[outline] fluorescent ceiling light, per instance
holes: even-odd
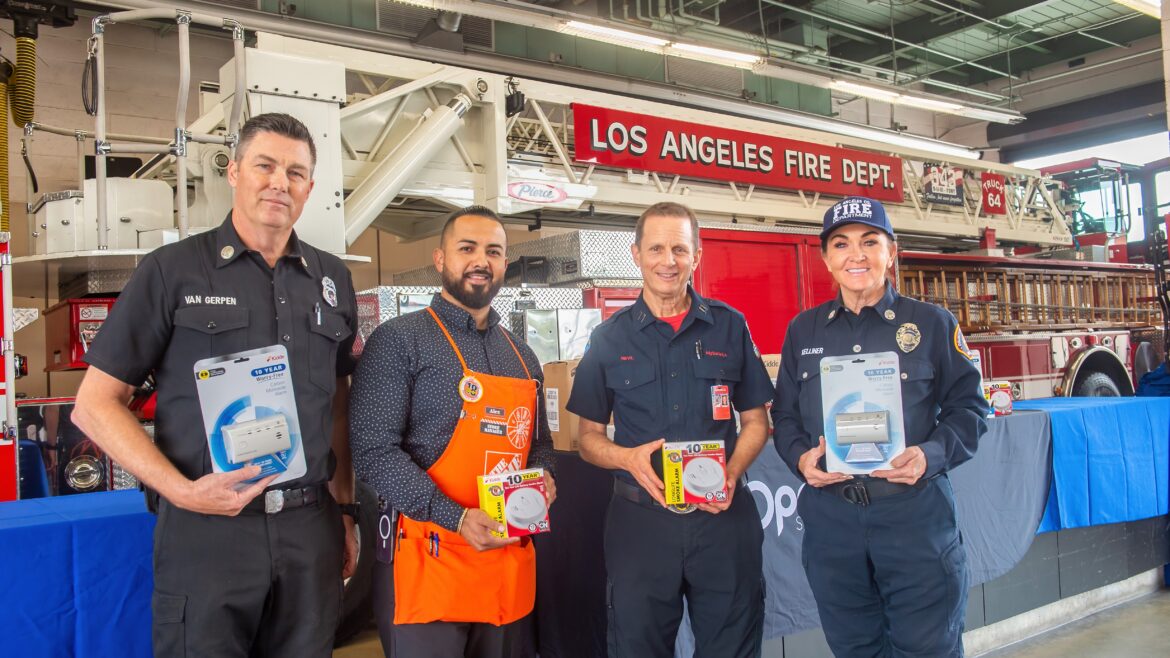
[[[843,80],[834,80],[831,84],[831,88],[859,96],[889,102],[895,102],[903,95],[898,92]]]
[[[1025,118],[1024,115],[1018,112],[1012,110],[989,108],[984,108],[969,106],[964,106],[954,114],[976,119],[992,122],[1010,124],[1022,122]]]
[[[859,96],[934,112],[941,112],[1001,123],[1015,123],[1023,120],[1023,115],[1017,112],[981,106],[970,106],[940,98],[932,98],[903,93],[899,89],[843,79],[833,79],[799,67],[775,64],[757,55],[688,43],[674,42],[656,36],[578,20],[569,20],[556,23],[555,29],[561,33],[629,48],[754,71],[758,75],[837,90]],[[442,4],[454,4],[443,0],[397,0],[404,3],[438,7]]]
[[[438,9],[435,0],[394,0],[399,3],[419,7],[431,9]]]
[[[944,100],[901,93],[892,89],[881,88],[844,80],[834,80],[830,85],[833,89],[860,96],[890,103],[932,111],[946,113],[999,123],[1017,123],[1024,120],[1025,116],[1016,111],[978,106],[972,106]]]
[[[1146,14],[1155,18],[1160,18],[1161,14],[1161,0],[1114,0],[1116,2],[1139,12]]]
[[[934,99],[904,95],[895,101],[902,105],[922,109],[953,114],[959,113],[963,108],[962,104]]]
[[[668,40],[636,33],[574,20],[563,23],[559,29],[561,33],[569,34],[607,43],[644,50],[659,51],[668,44]]]
[[[761,58],[755,55],[684,43],[673,43],[665,49],[666,54],[694,60],[702,61],[742,68],[750,69],[760,64]]]

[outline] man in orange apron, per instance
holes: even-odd
[[[499,325],[500,317],[489,305],[504,281],[506,234],[497,216],[487,208],[472,206],[449,216],[433,258],[444,285],[427,310],[392,318],[370,336],[355,374],[351,402],[351,439],[357,475],[372,486],[398,518],[383,517],[381,532],[394,540],[381,543],[375,581],[375,606],[385,654],[401,658],[452,657],[498,658],[534,656],[535,551],[529,539],[499,539],[490,533],[504,529],[478,507],[476,476],[543,466],[550,500],[555,497],[551,437],[542,409],[541,366],[530,348]]]

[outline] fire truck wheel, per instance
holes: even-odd
[[[341,646],[370,625],[373,620],[372,597],[372,577],[375,558],[374,542],[377,533],[378,513],[378,499],[373,489],[359,480],[356,485],[356,498],[359,503],[359,516],[357,524],[358,548],[358,559],[355,574],[344,583],[341,617],[335,635],[335,646]]]
[[[1081,380],[1074,392],[1074,396],[1081,397],[1120,397],[1121,393],[1117,385],[1110,376],[1102,372],[1089,371]]]

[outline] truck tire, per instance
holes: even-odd
[[[1074,391],[1074,397],[1121,397],[1120,389],[1108,374],[1102,372],[1090,371],[1082,378]]]
[[[373,489],[359,480],[356,484],[356,499],[359,504],[359,516],[356,527],[358,539],[358,557],[356,569],[353,576],[344,582],[341,617],[335,635],[335,646],[341,646],[370,625],[373,619],[372,596],[372,576],[375,557],[375,538],[377,534],[378,510],[378,499]]]

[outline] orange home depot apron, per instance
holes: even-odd
[[[435,621],[488,623],[499,626],[518,620],[533,611],[535,596],[535,552],[530,540],[480,553],[461,536],[430,522],[420,522],[399,515],[398,547],[394,556],[395,624],[427,623]],[[524,469],[536,426],[537,383],[533,378],[510,337],[504,333],[525,370],[527,380],[471,372],[446,327],[432,309],[428,309],[458,357],[463,374],[458,391],[464,401],[461,414],[446,450],[427,471],[440,490],[465,508],[479,508],[476,477],[483,474]]]

